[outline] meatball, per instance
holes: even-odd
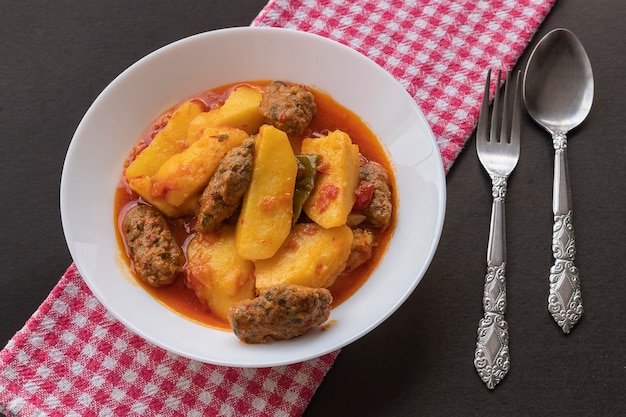
[[[197,215],[197,229],[202,232],[213,232],[220,226],[223,221],[235,213],[240,205],[244,195],[250,185],[252,177],[254,153],[254,138],[249,138],[240,146],[232,149],[225,155],[201,196],[199,202],[199,209]]]
[[[372,258],[374,243],[374,235],[370,230],[357,228],[352,230],[353,234],[352,248],[346,264],[345,272],[351,271],[357,268]]]
[[[274,81],[265,88],[259,108],[260,113],[264,117],[266,122],[283,131],[290,136],[296,136],[302,134],[310,123],[317,109],[313,94],[307,87],[300,85],[291,85],[281,81]]]
[[[330,291],[324,288],[313,288],[296,285],[281,284],[262,289],[257,298],[240,302],[229,312],[229,321],[236,336],[245,343],[266,343],[272,339],[277,340],[290,339],[302,335],[312,328],[326,321],[330,314],[332,298]]]
[[[143,205],[137,205],[128,211],[123,220],[122,227],[132,266],[138,278],[153,287],[160,287],[171,284],[182,270],[185,260],[182,250],[175,240],[166,220],[161,213],[151,206]]]
[[[392,199],[391,188],[388,173],[384,167],[377,163],[368,161],[360,167],[360,179],[361,183],[368,183],[373,185],[373,194],[370,202],[361,213],[366,217],[366,223],[373,227],[377,228],[386,229],[389,225],[391,221],[392,209]]]

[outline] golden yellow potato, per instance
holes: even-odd
[[[159,169],[152,179],[152,196],[156,198],[162,198],[169,204],[175,207],[181,206],[187,199],[200,192],[207,184],[225,154],[231,149],[242,144],[248,135],[245,131],[227,126],[206,128],[201,137],[194,142],[190,147],[168,159]]]
[[[197,136],[204,128],[212,126],[231,126],[245,131],[249,134],[256,134],[263,122],[263,118],[258,110],[262,95],[260,90],[251,86],[245,85],[241,85],[234,89],[221,107],[198,115],[193,121],[190,127],[189,133],[190,137]]]
[[[197,212],[199,204],[199,193],[188,198],[184,203],[177,207],[170,204],[162,198],[153,197],[152,192],[152,179],[148,176],[139,176],[128,179],[129,186],[143,198],[147,202],[151,204],[167,216],[170,217],[178,217],[192,215]]]
[[[337,129],[324,137],[303,139],[301,150],[305,154],[317,154],[320,158],[315,186],[312,193],[304,204],[303,210],[311,219],[324,228],[333,228],[345,224],[354,204],[355,198],[355,191],[359,182],[359,152],[358,145],[353,144],[348,134]]]
[[[125,175],[130,188],[141,196],[145,201],[150,203],[171,218],[194,213],[198,202],[191,200],[177,208],[161,198],[153,196],[152,189],[152,177],[169,158],[187,148],[193,142],[187,138],[187,131],[192,120],[202,112],[202,106],[196,102],[190,101],[181,105],[173,112],[164,128],[156,134],[152,141],[135,159],[126,169]]]
[[[238,219],[236,231],[236,242],[239,253],[243,258],[253,260],[270,258],[276,253],[288,235],[292,226],[293,200],[297,170],[297,163],[287,135],[283,132],[270,125],[263,125],[256,139],[255,148],[254,165],[251,184],[244,198],[240,215]]]
[[[188,263],[186,267],[187,273],[187,284],[213,313],[224,320],[228,319],[228,310],[242,300],[255,298],[254,263],[239,257],[236,249],[234,235],[234,227],[224,226],[216,233],[193,237],[187,248]]]
[[[202,112],[202,106],[196,102],[190,101],[183,104],[176,110],[172,114],[165,127],[157,133],[152,141],[136,158],[127,168],[125,174],[127,179],[139,176],[150,176],[154,175],[165,161],[175,154],[180,152],[191,144],[187,139],[188,130],[191,122],[198,115]]]
[[[289,236],[280,249],[272,258],[268,259],[255,261],[256,275],[256,288],[260,289],[279,284],[294,284],[317,288],[330,286],[345,268],[351,249],[353,234],[350,228],[344,225],[335,228],[325,229],[314,223],[300,223],[295,226]]]

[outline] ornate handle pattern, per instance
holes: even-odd
[[[478,335],[474,360],[474,364],[480,377],[489,389],[493,389],[505,376],[510,368],[508,324],[503,316],[506,308],[505,264],[497,266],[488,266],[488,271],[485,280],[485,286],[483,300],[484,317],[479,321]]]
[[[488,388],[492,389],[505,377],[510,367],[508,325],[504,317],[506,309],[506,280],[505,276],[506,264],[506,249],[504,203],[507,183],[506,177],[492,176],[492,193],[493,197],[492,210],[487,258],[487,273],[485,277],[483,297],[483,307],[484,315],[479,323],[474,364],[479,375]]]
[[[582,300],[578,270],[573,263],[575,254],[575,244],[571,220],[572,214],[571,210],[565,215],[554,215],[552,246],[553,255],[556,260],[550,270],[549,284],[548,309],[551,314],[564,333],[569,333],[572,328],[579,320],[583,312]]]
[[[557,131],[553,136],[553,144],[555,151],[553,202],[554,221],[552,237],[552,250],[555,261],[550,270],[549,285],[548,310],[556,322],[562,329],[564,333],[569,333],[572,328],[579,320],[584,310],[583,308],[578,271],[574,264],[574,260],[576,252],[573,226],[572,221],[571,198],[567,160],[567,140],[565,134]]]

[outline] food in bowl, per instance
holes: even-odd
[[[230,329],[245,343],[260,343],[299,336],[328,320],[331,308],[343,302],[363,284],[385,252],[394,228],[394,177],[389,160],[373,132],[355,114],[314,88],[282,81],[244,81],[215,88],[183,101],[163,115],[141,136],[127,158],[114,201],[119,240],[135,277],[154,297],[179,314],[197,322],[222,329]]]

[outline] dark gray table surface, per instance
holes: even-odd
[[[470,140],[447,177],[448,198],[445,224],[438,251],[426,275],[411,297],[392,317],[362,339],[343,349],[306,411],[305,416],[496,415],[614,416],[626,413],[626,284],[625,269],[626,203],[625,76],[626,4],[620,0],[558,0],[530,46],[552,28],[565,27],[574,31],[586,47],[593,67],[596,83],[594,107],[585,124],[570,134],[568,151],[573,191],[574,222],[585,313],[570,335],[564,336],[546,310],[551,241],[552,146],[548,136],[524,114],[520,163],[509,182],[507,201],[508,251],[508,316],[512,367],[505,380],[493,392],[486,389],[474,370],[473,361],[477,323],[481,316],[481,301],[490,210],[490,184],[476,157],[474,141]],[[249,25],[267,0],[171,1],[133,2],[119,0],[104,2],[12,2],[0,0],[0,214],[0,345],[4,345],[40,305],[71,262],[62,231],[59,208],[59,183],[65,153],[74,131],[89,105],[113,78],[139,58],[168,43],[196,33],[224,27]],[[530,51],[530,47],[517,64],[523,69]]]

